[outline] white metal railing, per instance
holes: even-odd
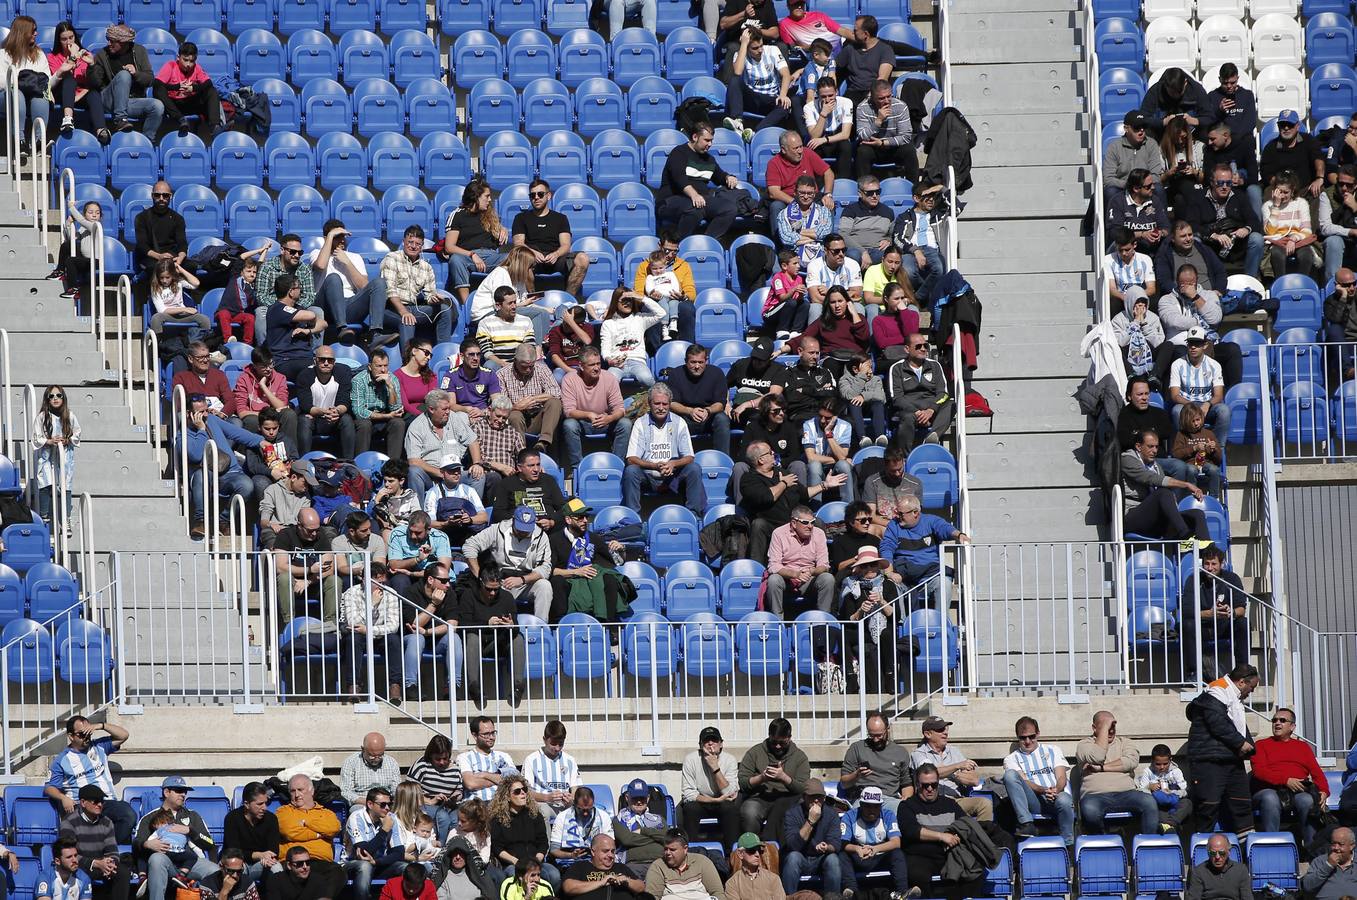
[[[1272,602],[1284,614],[1289,613],[1284,580],[1284,556],[1279,507],[1277,499],[1276,479],[1279,469],[1275,436],[1272,425],[1274,421],[1269,366],[1264,364],[1260,368],[1260,417],[1262,424],[1262,444],[1263,456],[1260,482],[1265,526],[1268,540],[1268,564]]]
[[[944,106],[953,106],[952,74],[951,70],[952,62],[950,36],[950,0],[938,0],[938,22],[940,61],[939,71]]]
[[[955,444],[958,475],[958,500],[960,513],[957,523],[958,529],[973,538],[969,498],[968,445],[965,399],[967,392],[961,330],[959,325],[954,323],[952,333],[951,364],[953,379],[953,395],[956,412],[954,417],[955,429]]]
[[[1093,227],[1095,257],[1092,275],[1098,322],[1110,321],[1112,315],[1110,295],[1102,264],[1102,258],[1107,249],[1105,200],[1102,184],[1102,151],[1101,142],[1102,126],[1099,85],[1100,65],[1096,50],[1094,0],[1085,0],[1082,33],[1084,44],[1084,61],[1090,141],[1091,146]]]
[[[187,428],[188,412],[186,392],[182,385],[176,385],[173,390],[171,412],[171,434],[170,449],[176,496],[185,520],[185,533],[191,532],[191,495],[189,483],[189,464],[187,446]]]
[[[6,157],[8,161],[8,172],[12,190],[18,193],[20,184],[20,150],[22,127],[19,122],[19,111],[20,95],[17,84],[17,67],[7,65],[5,81]]]
[[[163,410],[161,371],[159,360],[158,338],[155,332],[147,329],[142,346],[142,362],[145,387],[143,394],[145,402],[145,415],[142,421],[146,430],[147,442],[154,449],[160,438]]]
[[[959,241],[958,210],[960,203],[956,188],[956,177],[955,168],[949,164],[947,175],[947,197],[949,206],[947,219],[946,258],[947,267],[959,268]]]
[[[3,411],[3,418],[0,422],[0,446],[3,446],[5,454],[19,467],[26,457],[27,435],[19,442],[20,428],[16,426],[13,416],[13,393],[11,345],[8,331],[0,327],[0,392],[3,392],[3,400],[0,400],[0,411]]]
[[[46,138],[47,124],[44,119],[35,119],[31,122],[30,137],[31,158],[33,165],[33,174],[30,182],[31,192],[31,210],[33,218],[33,225],[44,245],[48,226],[50,187],[50,162]]]
[[[1357,342],[1317,342],[1301,344],[1271,344],[1258,349],[1268,383],[1275,385],[1275,394],[1268,399],[1277,406],[1272,418],[1262,417],[1263,431],[1274,431],[1274,451],[1277,464],[1289,462],[1334,462],[1357,456],[1357,384],[1343,377],[1357,359]]]

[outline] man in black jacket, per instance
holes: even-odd
[[[1255,753],[1253,739],[1247,728],[1244,702],[1259,683],[1259,671],[1250,664],[1236,665],[1226,676],[1210,683],[1206,689],[1189,703],[1185,714],[1190,722],[1186,754],[1193,762],[1188,794],[1193,806],[1193,832],[1208,832],[1224,808],[1229,822],[1241,838],[1254,829],[1252,795],[1244,761]]]
[[[356,434],[355,422],[351,410],[351,391],[352,373],[347,365],[337,365],[334,347],[322,345],[315,352],[314,365],[300,373],[297,379],[296,392],[302,413],[299,418],[298,439],[300,452],[304,455],[312,450],[313,435],[338,436],[340,458],[350,460],[354,458]]]
[[[922,443],[940,443],[940,437],[951,424],[955,403],[948,390],[948,381],[940,364],[929,356],[928,337],[922,333],[909,336],[906,358],[893,364],[888,375],[890,400],[901,421],[894,440],[907,451]]]
[[[1178,68],[1170,68],[1165,70],[1159,80],[1146,91],[1140,110],[1146,118],[1148,126],[1157,136],[1161,135],[1171,119],[1182,118],[1196,131],[1200,132],[1211,124],[1214,115],[1205,90],[1183,70]]]
[[[141,120],[141,133],[154,142],[164,114],[164,107],[161,101],[144,96],[154,80],[146,48],[135,42],[136,31],[123,23],[106,28],[106,46],[97,52],[88,71],[89,87],[102,92],[104,103],[112,113],[114,131],[130,131],[135,120]],[[103,128],[102,123],[95,123],[96,128]]]
[[[171,259],[182,266],[187,253],[186,223],[182,216],[170,207],[172,196],[172,189],[168,182],[162,180],[156,182],[152,189],[152,204],[137,215],[134,221],[135,235],[135,255],[139,264],[149,270],[161,259]]]
[[[266,895],[272,900],[336,900],[345,886],[344,870],[331,861],[312,857],[304,846],[292,846],[287,852],[284,870],[270,874],[266,882]]]
[[[1197,631],[1201,632],[1201,656],[1203,668],[1198,670],[1208,680],[1229,666],[1246,664],[1249,653],[1249,627],[1246,615],[1248,598],[1238,574],[1224,570],[1225,555],[1221,548],[1213,545],[1200,552],[1201,570],[1184,581],[1179,602],[1183,655],[1189,666],[1196,657]]]
[[[696,234],[705,221],[707,235],[719,239],[729,230],[738,214],[736,188],[738,184],[737,176],[725,172],[710,153],[714,132],[710,123],[699,123],[691,129],[688,142],[672,149],[664,166],[659,195],[658,217],[662,226],[671,226],[680,238]]]
[[[1237,188],[1235,174],[1228,162],[1219,161],[1206,167],[1208,175],[1205,191],[1190,192],[1181,213],[1182,219],[1191,225],[1208,252],[1219,256],[1227,273],[1241,273],[1257,278],[1264,248],[1261,222],[1248,197]]]
[[[145,862],[147,874],[148,898],[164,898],[171,877],[179,868],[168,856],[169,845],[154,835],[157,829],[150,824],[152,818],[162,810],[170,812],[175,824],[187,827],[187,846],[197,857],[188,872],[192,878],[201,879],[218,871],[218,866],[211,861],[208,855],[216,850],[210,832],[197,812],[187,808],[185,804],[191,789],[182,776],[172,775],[162,781],[162,804],[147,812],[140,821],[132,842],[133,851],[137,858]]]

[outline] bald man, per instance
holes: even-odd
[[[1334,343],[1357,341],[1357,275],[1352,268],[1340,267],[1335,274],[1333,292],[1326,298],[1323,306],[1324,322],[1324,340]],[[1353,347],[1337,348],[1340,353],[1344,380],[1353,377],[1354,364]]]
[[[637,896],[645,892],[645,884],[627,865],[616,863],[616,843],[613,837],[603,834],[595,836],[591,843],[591,854],[588,860],[576,863],[567,869],[562,886],[563,893],[572,896],[591,894],[602,889],[611,888],[626,895]]]
[[[394,796],[395,790],[402,779],[399,768],[394,758],[385,755],[386,741],[382,733],[372,732],[364,736],[360,749],[345,760],[341,767],[339,784],[342,796],[351,805],[351,812],[364,807],[368,791],[375,787],[381,788]]]
[[[1217,833],[1210,837],[1207,844],[1207,860],[1189,870],[1187,888],[1184,900],[1254,900],[1251,885],[1251,874],[1244,865],[1231,859],[1230,854],[1231,844],[1224,834]]]
[[[282,620],[285,624],[293,618],[295,607],[305,611],[306,601],[319,597],[321,603],[323,620],[328,624],[337,624],[339,578],[335,574],[335,558],[331,553],[332,531],[322,528],[319,515],[311,506],[299,510],[296,523],[285,527],[278,533],[274,543],[274,556],[277,592]]]
[[[1347,827],[1338,827],[1331,833],[1329,853],[1324,858],[1317,857],[1311,862],[1309,871],[1301,878],[1300,885],[1305,896],[1314,900],[1338,900],[1343,897],[1357,895],[1357,868],[1354,864],[1354,831]]]
[[[1094,714],[1091,736],[1080,741],[1076,747],[1076,758],[1081,767],[1080,813],[1085,833],[1101,833],[1103,826],[1103,817],[1107,812],[1124,811],[1139,814],[1141,834],[1160,834],[1157,804],[1151,795],[1136,788],[1133,775],[1141,757],[1136,747],[1116,734],[1117,720],[1111,712],[1102,709]]]
[[[314,785],[308,776],[300,774],[293,776],[288,782],[290,803],[279,808],[276,814],[281,842],[278,854],[286,857],[291,848],[300,847],[308,851],[311,856],[332,862],[334,858],[333,840],[339,834],[341,827],[339,820],[333,811],[317,804],[314,797]]]

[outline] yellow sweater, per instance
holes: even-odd
[[[278,809],[276,815],[282,843],[277,854],[282,858],[291,847],[301,845],[314,857],[330,861],[334,860],[333,840],[341,830],[340,823],[334,812],[318,805],[304,811],[290,804]]]

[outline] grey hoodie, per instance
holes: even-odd
[[[861,376],[845,370],[838,383],[838,389],[841,396],[847,400],[862,395],[866,401],[878,400],[884,403],[886,399],[881,377],[877,375]]]
[[[1144,323],[1135,323],[1132,316],[1132,309],[1137,298],[1145,300],[1148,308],[1148,298],[1143,288],[1134,286],[1127,289],[1124,295],[1125,308],[1111,320],[1111,326],[1120,346],[1125,347],[1129,345],[1132,329],[1138,327],[1146,339],[1151,348],[1156,348],[1164,342],[1165,336],[1160,318],[1154,311],[1147,309]]]

